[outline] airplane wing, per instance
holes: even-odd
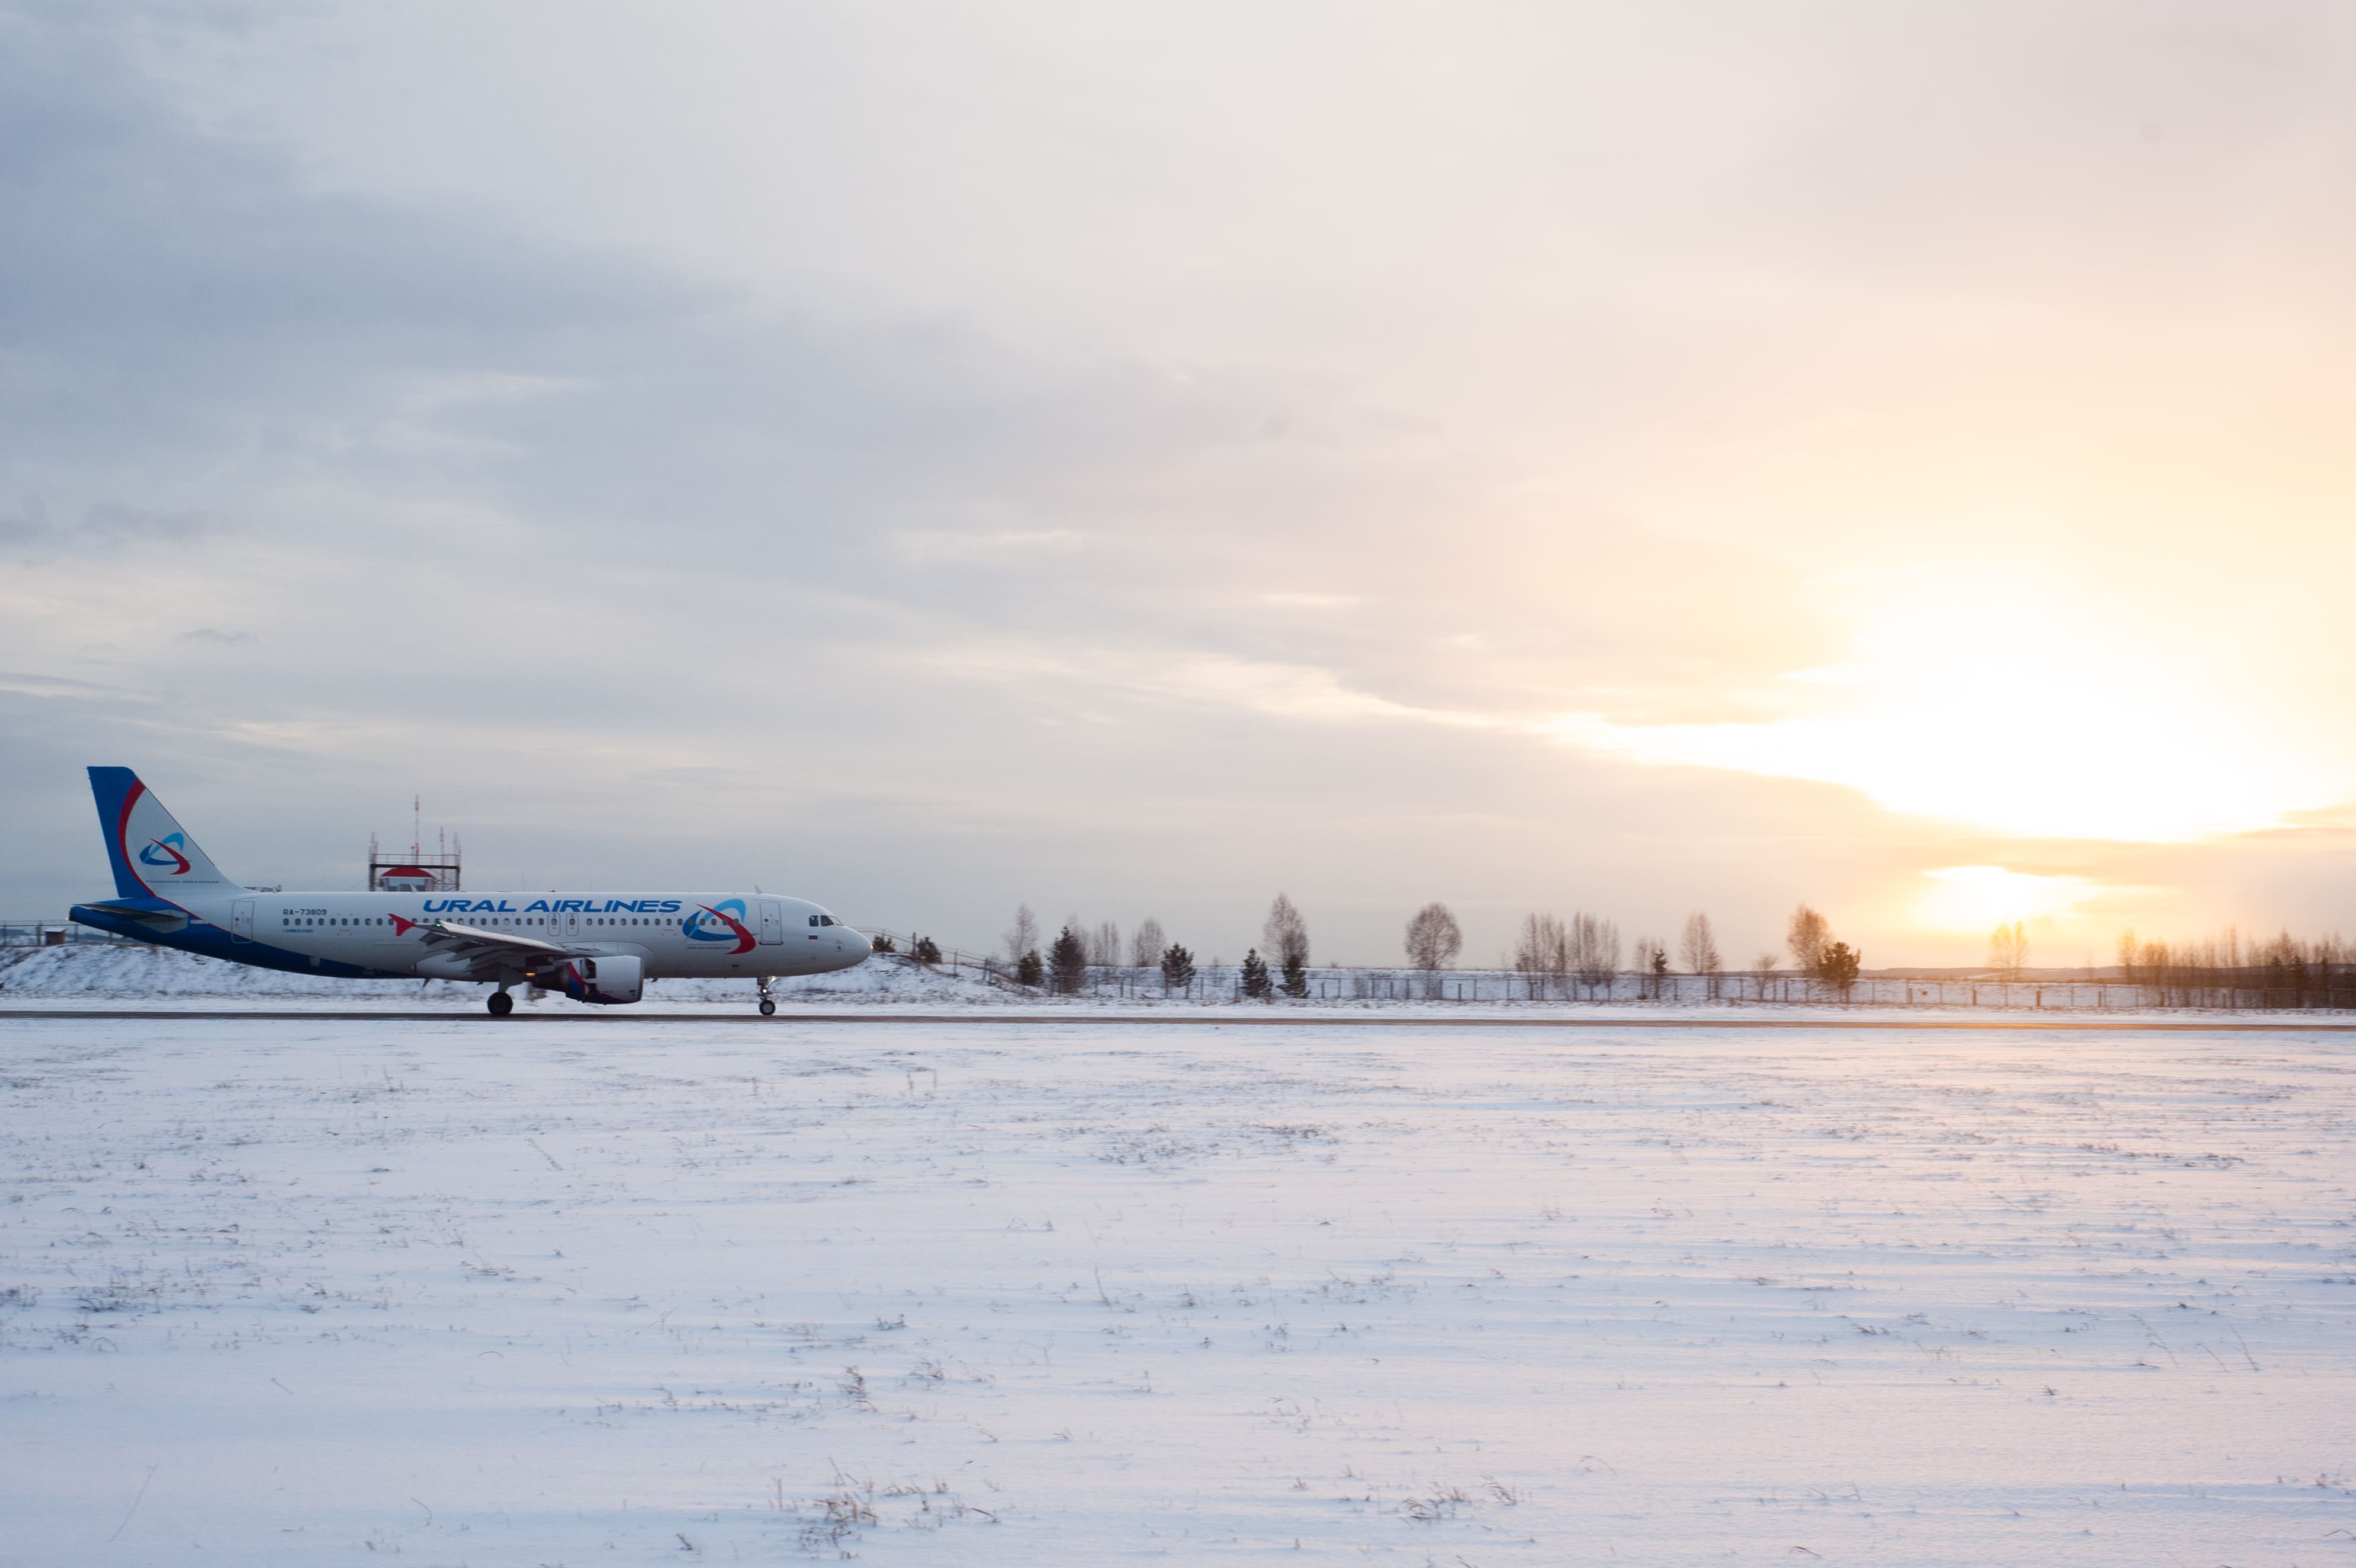
[[[518,933],[487,929],[443,919],[403,923],[405,929],[418,932],[429,955],[453,957],[477,972],[484,978],[496,978],[501,970],[542,968],[551,961],[574,956],[595,956],[594,950],[554,944]]]

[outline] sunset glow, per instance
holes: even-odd
[[[1849,601],[1870,607],[1857,613],[1849,657],[1837,665],[1783,676],[1785,714],[1746,724],[1637,725],[1588,714],[1557,720],[1553,731],[1568,739],[1648,763],[1701,766],[1851,786],[1889,809],[2015,836],[2170,843],[2265,829],[2337,799],[2344,783],[2316,748],[2228,683],[2187,638],[2159,635],[2098,604],[2073,602],[2059,589],[1979,569],[1939,568],[1849,585]]]
[[[2069,915],[2100,889],[2082,877],[2017,873],[1997,865],[1957,865],[1925,872],[1922,876],[1929,884],[1917,906],[1922,925],[1934,929],[1966,936],[1982,936],[2001,922],[2050,919]]]
[[[859,889],[870,914],[986,950],[1019,901],[1054,920],[1156,919],[1205,954],[1245,952],[1277,887],[1309,911],[1320,956],[1394,959],[1411,912],[1448,901],[1471,954],[1494,961],[1533,912],[1584,909],[1657,935],[1706,910],[1730,960],[1772,950],[1803,899],[1877,962],[1977,963],[1997,919],[2042,922],[2041,952],[2111,952],[2121,930],[2356,929],[2356,677],[2346,601],[2356,576],[2356,297],[2347,168],[2356,30],[2346,7],[1728,7],[1695,21],[1663,6],[981,8],[925,27],[877,6],[492,7],[324,4],[252,8],[0,7],[11,330],[0,402],[0,757],[15,822],[8,913],[66,909],[91,875],[66,780],[109,758],[210,787],[220,832],[276,844],[291,799],[323,801],[270,881],[348,876],[346,844],[441,792],[475,844],[547,877],[785,877]]]

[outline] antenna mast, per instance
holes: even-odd
[[[381,854],[375,835],[370,839],[368,887],[373,890],[455,893],[462,890],[459,844],[445,826],[438,830],[437,853],[430,857],[423,851],[422,791],[412,796],[412,843],[408,857]]]

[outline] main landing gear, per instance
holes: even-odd
[[[490,994],[487,1001],[487,1011],[493,1017],[504,1017],[511,1014],[514,1006],[513,997],[508,990],[503,987]]]
[[[776,1004],[771,995],[771,981],[768,976],[758,977],[757,983],[759,995],[758,1011],[764,1016],[772,1016],[776,1012]]]

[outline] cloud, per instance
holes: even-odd
[[[35,496],[16,516],[0,516],[0,547],[39,553],[87,553],[156,544],[187,544],[220,530],[218,520],[201,511],[145,509],[106,500],[85,507],[79,521],[70,524],[54,523],[42,499]]]
[[[345,841],[422,784],[541,872],[793,875],[928,928],[994,929],[1003,904],[1260,906],[1278,872],[1387,950],[1401,908],[1440,895],[1494,914],[1577,898],[1666,929],[1696,901],[1767,929],[1793,896],[1906,905],[1924,870],[1968,863],[2224,900],[2226,862],[1952,826],[1890,811],[2010,790],[2021,771],[1991,733],[2060,725],[2071,832],[2100,830],[2123,793],[2104,757],[2169,763],[2227,733],[2324,760],[2349,709],[2332,585],[2345,579],[2346,222],[2335,183],[2348,30],[2329,8],[2192,8],[2158,22],[2085,12],[1755,14],[1708,35],[1641,10],[1451,17],[1375,5],[1349,29],[1245,11],[971,16],[915,31],[870,8],[519,11],[327,5],[285,11],[14,9],[0,30],[0,658],[32,679],[9,688],[7,800],[47,801],[92,757],[151,768],[264,854],[348,876]],[[1964,562],[1998,575],[2029,560],[2062,585],[2036,615],[1928,614]],[[1942,635],[1935,670],[1859,647],[1873,606]],[[87,848],[11,865],[28,906],[79,891]],[[2323,883],[2268,871],[2297,909],[2329,908]],[[1917,569],[1921,593],[1857,565]]]

